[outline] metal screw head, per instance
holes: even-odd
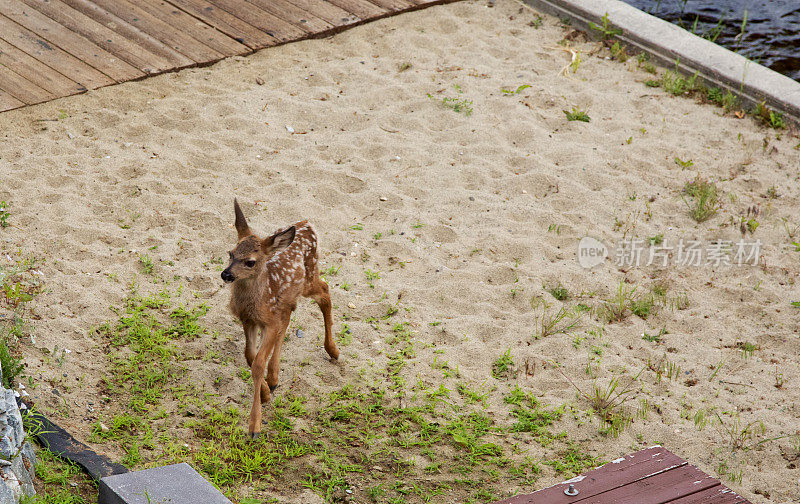
[[[579,491],[575,488],[573,484],[570,484],[568,488],[564,491],[565,494],[569,496],[573,496],[578,495]]]

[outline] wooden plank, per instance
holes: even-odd
[[[196,62],[189,57],[177,51],[157,38],[130,24],[121,18],[89,0],[61,0],[73,9],[92,19],[129,40],[134,42],[149,52],[158,56],[169,62],[173,68],[189,65]],[[119,5],[120,1],[114,3]]]
[[[355,23],[361,20],[358,16],[336,6],[325,0],[287,0],[305,11],[310,12],[334,26],[343,26]]]
[[[25,103],[17,99],[0,89],[0,112],[14,109],[25,105]]]
[[[201,44],[208,47],[225,56],[239,55],[251,52],[249,48],[213,27],[178,8],[164,0],[136,0],[133,4],[152,16],[166,23],[175,30],[179,30]],[[201,61],[211,61],[210,57]]]
[[[276,45],[279,41],[266,33],[252,26],[226,11],[204,0],[168,0],[168,2],[221,31],[230,37],[254,50],[269,46]]]
[[[3,15],[36,34],[41,38],[73,55],[118,82],[126,81],[144,76],[143,72],[104,50],[85,38],[73,32],[34,9],[29,8],[23,3],[16,0],[0,0],[0,11]]]
[[[175,67],[170,61],[150,52],[145,48],[122,36],[91,18],[63,3],[59,0],[21,0],[25,3],[71,31],[77,33],[98,46],[138,69],[145,74],[155,73]]]
[[[721,485],[699,492],[672,501],[668,504],[751,504],[747,500],[724,486]]]
[[[89,89],[96,88],[115,83],[113,79],[83,62],[77,58],[40,38],[34,33],[22,27],[0,14],[0,37],[7,42],[62,74]]]
[[[596,469],[585,474],[581,480],[572,483],[579,492],[580,498],[566,496],[564,492],[568,487],[570,483],[562,483],[539,491],[533,494],[513,497],[497,504],[537,504],[545,502],[554,504],[571,503],[598,495],[623,485],[653,476],[662,472],[686,466],[687,462],[662,447],[653,447],[624,457],[618,461],[608,463]]]
[[[355,15],[363,20],[374,18],[382,17],[388,14],[389,11],[374,4],[366,0],[327,0],[332,4],[342,9]]]
[[[34,104],[53,99],[56,97],[44,89],[24,78],[7,67],[0,66],[0,88],[13,97],[27,104]]]
[[[12,70],[29,81],[33,82],[55,96],[63,96],[80,93],[86,91],[85,87],[66,77],[0,38],[0,64]]]
[[[209,2],[219,10],[224,11],[238,19],[280,41],[286,42],[306,37],[305,31],[280,18],[261,9],[252,3],[245,0],[209,0]]]
[[[720,486],[720,482],[704,473],[695,467],[687,465],[660,473],[588,498],[581,499],[579,494],[576,501],[574,496],[570,502],[584,504],[662,504],[670,502],[678,498],[714,487]]]
[[[409,0],[369,0],[373,3],[389,11],[394,12],[398,12],[403,11],[415,6],[416,5]]]
[[[162,44],[173,53],[172,58],[177,54],[181,62],[187,58],[191,61],[180,65],[215,60],[221,58],[222,54],[200,43],[193,38],[185,34],[177,26],[166,22],[152,15],[141,8],[146,2],[131,3],[126,0],[62,0],[77,10],[87,11],[89,3],[96,4],[97,8],[101,9],[118,18],[125,24],[148,35]],[[114,25],[118,28],[125,25]]]
[[[298,27],[306,33],[312,34],[327,31],[333,28],[333,25],[311,13],[300,8],[285,0],[248,0],[250,3],[255,5],[262,10],[268,12],[277,17]]]

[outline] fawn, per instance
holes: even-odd
[[[230,310],[242,322],[246,340],[244,353],[254,381],[254,392],[248,430],[250,437],[254,439],[261,433],[262,404],[269,401],[278,381],[280,355],[285,332],[300,295],[311,298],[319,305],[323,315],[325,334],[324,347],[331,359],[338,359],[339,353],[332,336],[331,301],[327,284],[319,276],[316,235],[308,221],[302,221],[278,231],[263,240],[253,234],[236,199],[234,199],[235,225],[238,235],[238,243],[230,253],[230,264],[221,274],[222,280],[232,284]],[[266,379],[264,384],[265,365],[271,352]]]

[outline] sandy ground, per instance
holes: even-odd
[[[319,341],[321,321],[315,306],[301,302],[294,325],[312,336],[286,344],[280,383],[304,392],[344,385],[371,362],[385,362],[385,346],[364,318],[382,315],[399,297],[418,339],[445,353],[422,347],[405,372],[409,381],[434,372],[430,363],[436,355],[458,365],[465,381],[491,386],[490,365],[508,348],[521,370],[516,380],[551,404],[571,403],[581,420],[564,427],[605,461],[658,442],[757,503],[797,501],[799,488],[800,334],[798,285],[800,226],[797,136],[722,114],[720,109],[642,85],[652,76],[636,68],[636,61],[615,62],[595,42],[571,41],[582,60],[577,73],[561,74],[571,55],[559,43],[571,30],[548,16],[538,28],[536,12],[511,0],[499,0],[493,8],[484,1],[464,1],[374,22],[326,39],[295,43],[217,64],[112,87],[0,115],[0,199],[11,203],[10,227],[0,230],[2,262],[35,256],[47,290],[33,302],[32,341],[22,341],[27,371],[39,385],[32,395],[79,439],[87,439],[91,423],[105,414],[97,386],[107,367],[104,351],[91,337],[90,328],[115,318],[110,307],[121,303],[135,274],[143,286],[153,277],[141,274],[140,253],[152,257],[158,279],[182,285],[212,307],[204,322],[224,339],[198,342],[190,379],[203,386],[221,374],[220,394],[247,409],[249,385],[233,376],[243,364],[241,330],[227,312],[228,293],[219,278],[220,260],[234,244],[232,197],[238,197],[253,227],[263,233],[304,218],[317,227],[323,265],[342,268],[331,278],[337,328],[345,315],[354,335],[339,367],[326,367]],[[739,240],[739,219],[753,205],[759,208],[754,238],[762,240],[759,265],[679,267],[616,267],[611,260],[589,271],[576,258],[578,240],[589,234],[611,245],[624,238],[662,236],[668,245],[683,240]],[[621,281],[642,293],[658,282],[667,288],[667,300],[688,299],[682,310],[663,307],[657,315],[611,323],[586,315],[577,331],[535,339],[542,308],[532,309],[531,299],[545,299],[553,311],[561,305],[542,288],[560,283],[592,307],[613,296]],[[653,407],[645,420],[638,418],[617,438],[600,436],[585,404],[554,364],[586,391],[625,370],[629,376],[664,357],[681,367],[678,379],[643,379],[643,393]],[[723,205],[716,216],[701,225],[692,220],[679,193],[697,173],[717,182]],[[737,451],[725,430],[761,421],[766,429]],[[714,408],[728,424],[696,428],[695,413]],[[441,97],[471,100],[471,116],[443,107]],[[589,113],[592,122],[567,122],[564,112],[576,105]],[[208,347],[225,356],[225,367],[198,358]],[[663,328],[669,331],[658,344],[641,339]],[[48,354],[56,349],[70,349],[60,366]],[[757,345],[749,359],[736,344],[742,341]],[[364,270],[381,271],[369,287]],[[517,95],[502,93],[529,84]],[[674,158],[694,163],[682,169]],[[547,475],[539,486],[557,482]]]

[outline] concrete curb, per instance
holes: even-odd
[[[623,33],[615,37],[629,46],[650,53],[659,63],[673,67],[678,59],[681,72],[691,75],[698,71],[698,77],[708,86],[715,86],[740,96],[745,104],[752,106],[764,100],[771,108],[784,113],[784,118],[796,125],[800,124],[800,83],[672,24],[650,15],[618,0],[521,0],[539,11],[561,18],[569,18],[579,28],[591,33],[589,22],[602,26],[602,17],[607,14],[614,27],[622,29]]]

